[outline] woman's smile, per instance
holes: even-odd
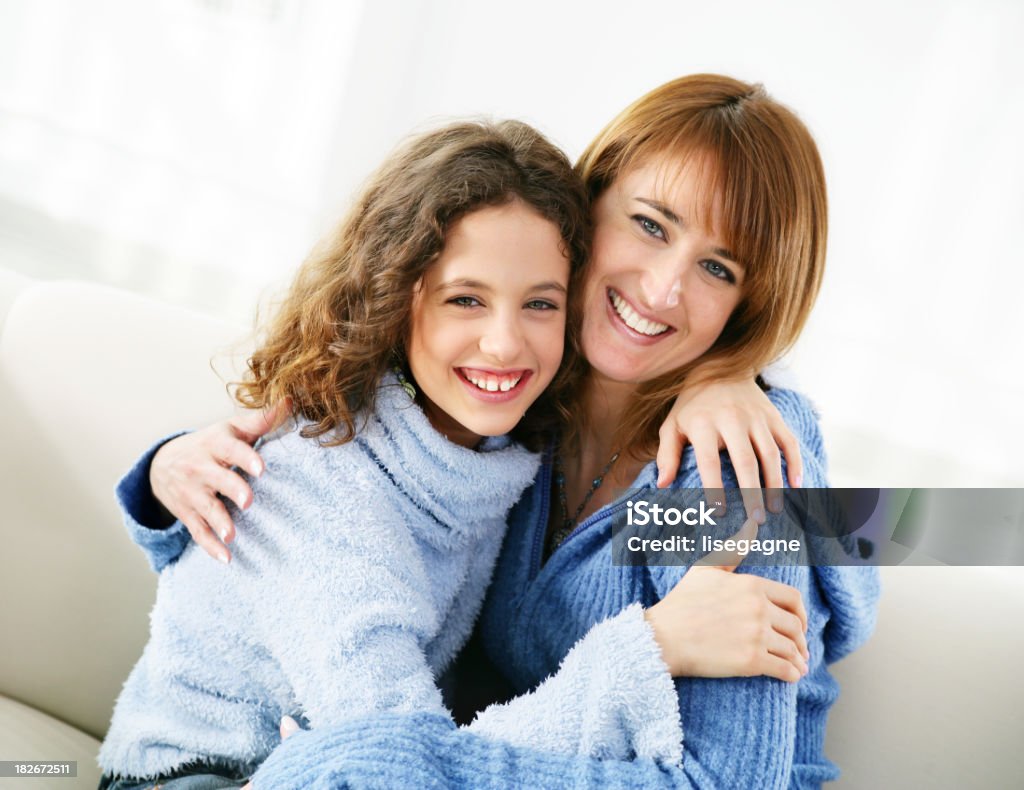
[[[630,301],[610,287],[607,291],[608,297],[608,303],[614,315],[613,324],[623,328],[626,335],[642,342],[656,342],[677,331],[668,324],[659,322],[634,306]]]

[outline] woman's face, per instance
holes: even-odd
[[[660,157],[624,171],[593,205],[595,228],[590,268],[584,288],[583,351],[597,375],[619,382],[638,384],[652,379],[699,357],[715,342],[741,297],[745,269],[727,248],[716,229],[702,228],[697,219],[702,216],[698,175],[700,168],[688,167],[677,159]]]
[[[480,209],[463,217],[448,230],[443,252],[424,274],[414,294],[407,356],[409,366],[421,395],[422,404],[433,426],[454,442],[473,447],[481,436],[503,435],[511,430],[551,381],[559,367],[563,353],[569,268],[558,227],[516,199],[508,204]]]

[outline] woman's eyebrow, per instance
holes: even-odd
[[[678,215],[665,205],[657,201],[637,196],[636,200],[654,209],[659,212],[670,222],[681,228],[685,228],[685,223]],[[723,248],[713,248],[713,252],[717,255],[724,258],[738,266],[743,266],[735,255],[729,251]]]
[[[669,208],[665,205],[657,201],[637,196],[636,200],[660,212],[667,219],[674,224],[680,227],[684,227],[684,223],[682,219]]]

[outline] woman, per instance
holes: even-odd
[[[682,386],[749,375],[775,359],[795,341],[807,318],[822,278],[827,223],[824,178],[816,146],[801,121],[755,86],[711,74],[673,80],[636,101],[601,132],[577,163],[592,200],[595,236],[584,288],[583,352],[588,362],[575,419],[553,445],[534,485],[515,508],[480,626],[487,653],[521,697],[484,713],[471,733],[429,717],[383,717],[295,735],[273,753],[254,780],[258,788],[380,778],[389,783],[436,782],[559,786],[579,772],[595,782],[711,787],[813,786],[838,774],[822,753],[825,716],[838,691],[824,666],[860,645],[872,628],[878,581],[873,568],[742,567],[737,574],[672,567],[613,567],[608,559],[612,519],[626,504],[613,498],[617,488],[653,489],[660,481],[654,459],[660,426]],[[759,662],[728,674],[754,676],[674,681],[679,720],[659,764],[557,757],[525,747],[546,718],[530,715],[533,701],[572,711],[614,659],[586,651],[591,630],[632,627],[643,619],[670,672],[699,661],[702,641],[739,639],[715,630],[724,609],[763,603],[781,583],[801,592],[808,612],[808,673],[796,683],[784,683],[786,652],[778,647],[779,624],[765,621],[749,657]],[[764,420],[756,419],[742,430],[720,415],[717,422],[734,462],[723,469],[726,483],[748,486],[760,457],[769,489],[781,487],[776,447]],[[807,400],[775,388],[766,394],[798,436],[806,468],[790,475],[791,484],[826,485],[822,440]],[[195,438],[184,450],[167,448],[151,469],[155,492],[178,512],[206,487],[246,498],[223,468],[183,495],[169,495],[181,470],[214,464],[195,460]],[[162,562],[176,554],[185,533],[180,527],[170,534],[150,533],[140,538]],[[683,420],[705,469],[717,443]],[[701,486],[693,454],[686,455],[673,487]],[[711,383],[698,394],[705,404],[721,402],[723,385]],[[151,501],[142,475],[127,499],[137,504]],[[657,667],[619,668],[621,684]],[[689,629],[689,639],[658,637],[670,626]],[[578,643],[561,671],[558,662]]]

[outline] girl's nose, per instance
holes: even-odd
[[[523,345],[523,338],[518,322],[511,319],[497,318],[490,323],[481,337],[479,345],[481,351],[501,363],[508,363],[514,361],[522,351]]]

